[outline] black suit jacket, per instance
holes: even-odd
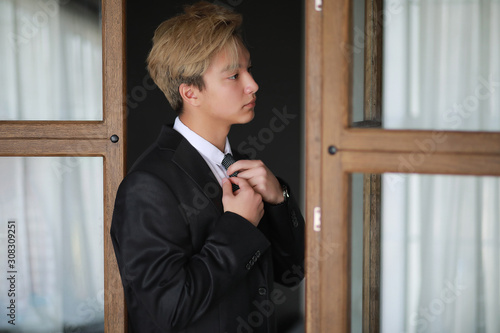
[[[284,296],[273,290],[273,278],[286,285],[298,284],[303,278],[304,244],[304,221],[292,195],[287,203],[274,206],[265,204],[265,214],[258,228],[239,215],[229,212],[223,213],[221,187],[204,160],[185,138],[170,127],[164,126],[157,142],[144,153],[120,185],[116,198],[111,230],[112,240],[124,288],[132,332],[154,333],[159,332],[275,332],[274,313],[275,305],[284,301]]]

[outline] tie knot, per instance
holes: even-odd
[[[231,154],[227,153],[224,157],[221,164],[227,170],[229,167],[231,165],[236,162],[236,161]],[[239,186],[233,183],[232,186],[232,188],[233,192],[239,189]],[[228,177],[236,177],[238,174],[238,172],[235,172]]]
[[[224,157],[221,164],[227,170],[229,167],[231,165],[236,162],[236,161],[231,154],[227,153]]]

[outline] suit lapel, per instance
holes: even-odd
[[[199,188],[204,194],[221,213],[223,212],[222,199],[222,190],[217,180],[203,158],[193,146],[180,134],[171,128],[164,126],[158,140],[158,144],[161,149],[166,149],[175,151],[172,161],[178,165],[198,186]]]

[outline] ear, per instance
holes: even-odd
[[[180,95],[182,98],[184,103],[187,103],[193,106],[197,106],[200,104],[199,95],[199,89],[192,85],[188,85],[184,83],[182,83],[179,87],[179,91]]]

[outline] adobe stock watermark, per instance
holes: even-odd
[[[473,93],[464,98],[461,102],[453,104],[443,115],[443,121],[449,125],[444,127],[454,130],[458,130],[465,120],[469,118],[478,111],[480,105],[480,101],[485,101],[491,98],[496,91],[500,88],[500,79],[496,79],[494,75],[490,74],[487,80],[481,76],[479,78]],[[438,146],[447,141],[448,137],[445,131],[433,131],[430,137],[420,140],[415,138],[414,142],[418,149],[412,152],[407,158],[401,155],[398,158],[399,162],[398,167],[398,172],[403,173],[414,173],[417,167],[423,164],[428,157],[436,152]],[[404,180],[406,175],[398,174],[389,174],[388,181],[392,188]]]
[[[297,117],[297,115],[288,113],[286,104],[281,111],[275,108],[272,109],[273,117],[270,118],[268,126],[260,129],[257,135],[249,135],[246,140],[240,143],[237,147],[237,151],[241,154],[246,156],[250,159],[256,159],[258,151],[262,151],[267,147],[265,146],[273,141],[276,133],[282,132],[291,121]],[[203,189],[193,188],[191,204],[179,203],[178,209],[185,213],[188,218],[199,213],[209,205],[211,200],[216,197],[221,195],[221,189],[219,184],[215,182],[208,182]]]
[[[258,151],[263,151],[269,143],[273,141],[276,133],[282,132],[297,116],[296,114],[292,114],[287,111],[287,106],[285,105],[281,111],[276,108],[272,108],[273,117],[269,121],[268,126],[260,129],[257,135],[250,135],[242,142],[237,147],[237,151],[241,154],[249,156],[250,159],[254,159],[257,157]]]
[[[191,191],[192,197],[191,205],[184,203],[180,203],[177,208],[182,212],[189,218],[192,216],[197,215],[209,205],[212,199],[222,195],[222,190],[218,182],[212,181],[214,182],[207,182],[202,190],[197,187],[193,187]],[[211,171],[208,175],[208,177],[212,177]]]
[[[92,323],[99,322],[104,320],[104,299],[105,293],[104,289],[100,289],[94,297],[88,297],[86,300],[79,303],[75,310],[78,316],[82,322],[88,323]],[[80,333],[83,329],[82,325],[77,324],[73,324],[65,328],[65,332],[74,333]]]
[[[259,302],[255,300],[252,304],[255,306],[256,310],[248,314],[247,318],[237,317],[236,320],[238,324],[236,333],[253,333],[255,329],[261,326],[265,323],[265,318],[269,318],[275,311],[277,305],[284,304],[287,300],[286,296],[280,289],[274,289],[271,293],[269,299],[263,300]],[[319,251],[305,258],[305,269],[309,274],[313,274],[319,270],[319,263],[326,261],[339,247],[339,245],[333,243],[330,235],[327,239],[319,244]],[[283,273],[282,277],[282,281],[287,284],[295,284],[294,286],[289,288],[293,293],[300,288],[300,282],[302,281],[304,274],[302,267],[294,264],[291,269]]]
[[[74,170],[78,171],[80,166],[88,157],[88,152],[93,150],[94,144],[92,137],[75,143],[75,148],[71,156],[61,157],[63,158],[51,159],[50,166],[60,184],[65,178],[64,174],[71,174]]]
[[[136,85],[131,89],[129,95],[128,93],[126,97],[127,113],[127,117],[130,111],[130,110],[134,109],[142,102],[146,99],[149,92],[153,90],[157,87],[148,72],[143,78],[140,85]]]
[[[78,133],[75,137],[75,142],[72,147],[73,149],[70,156],[65,156],[64,158],[52,159],[50,164],[52,169],[56,176],[58,181],[61,182],[65,179],[64,175],[70,173],[74,171],[79,171],[79,167],[91,156],[94,158],[94,156],[88,153],[91,152],[96,151],[96,145],[100,145],[97,141],[95,136],[90,134],[84,133]]]
[[[71,0],[39,0],[36,5],[38,10],[31,15],[26,15],[20,18],[21,26],[18,33],[10,32],[9,39],[13,48],[17,51],[19,46],[28,44],[31,40],[37,36],[43,28],[49,24],[50,20],[54,18],[59,12],[59,6],[68,4]]]
[[[256,308],[257,310],[250,313],[246,319],[246,320],[240,316],[236,318],[238,325],[236,333],[250,333],[254,332],[254,329],[263,325],[265,321],[265,317],[269,318],[275,311],[276,305],[279,305],[285,303],[287,298],[282,291],[278,289],[274,289],[271,293],[268,300],[263,300],[259,302],[255,299],[252,303]]]
[[[465,119],[470,118],[474,113],[478,111],[480,105],[480,101],[484,101],[490,99],[500,86],[500,78],[496,79],[493,74],[490,74],[487,80],[481,76],[478,78],[478,82],[472,94],[468,96],[461,102],[453,105],[443,117],[446,122],[451,124],[451,129],[459,129]]]
[[[449,304],[454,303],[467,287],[466,285],[462,285],[457,279],[454,284],[449,281],[446,281],[443,288],[437,297],[431,300],[427,306],[421,307],[411,315],[411,326],[416,326],[416,332],[424,332],[428,328],[430,323],[434,322],[437,318],[443,314]]]

